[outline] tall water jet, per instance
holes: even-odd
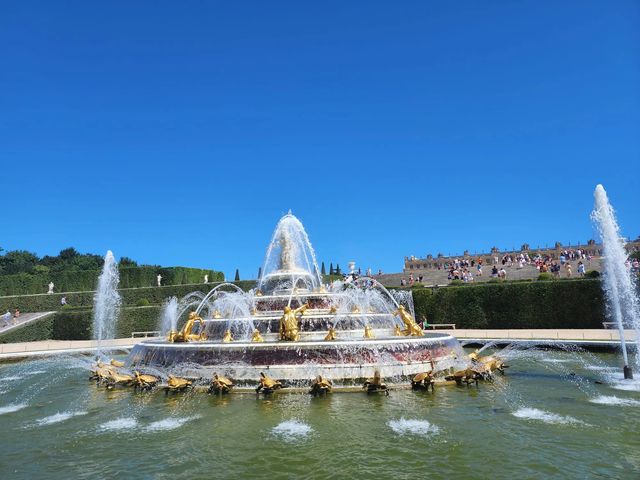
[[[178,310],[178,301],[177,297],[173,296],[167,300],[163,306],[160,322],[160,330],[162,335],[167,335],[171,331],[177,330]]]
[[[102,355],[102,341],[114,338],[115,332],[115,327],[119,313],[121,301],[121,297],[117,290],[119,282],[119,274],[116,261],[112,252],[107,250],[104,260],[103,270],[98,279],[97,291],[94,298],[93,335],[94,339],[97,340],[97,351],[98,355]]]
[[[322,280],[313,248],[306,232],[301,222],[289,211],[287,215],[283,216],[277,225],[267,251],[258,284],[259,291],[265,292],[273,290],[274,285],[291,289],[301,288],[311,291],[319,289],[322,284]]]
[[[592,218],[596,225],[601,236],[603,247],[604,273],[603,277],[605,293],[620,333],[621,344],[624,364],[624,379],[633,379],[632,370],[629,363],[624,331],[625,324],[636,330],[636,342],[640,341],[640,315],[638,311],[638,297],[631,275],[625,264],[628,257],[625,247],[624,240],[620,237],[619,228],[612,206],[609,202],[605,189],[599,184],[594,191],[595,203]],[[636,364],[640,359],[640,355],[636,354]]]

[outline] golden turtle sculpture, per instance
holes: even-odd
[[[324,395],[331,392],[333,386],[331,381],[325,378],[320,375],[319,374],[312,383],[310,388],[309,393],[315,396]]]
[[[378,393],[383,393],[388,396],[389,394],[388,388],[386,384],[382,382],[382,378],[379,370],[376,369],[373,378],[367,379],[364,383],[362,388],[367,390],[367,394]]]
[[[153,375],[146,374],[142,374],[138,371],[134,371],[134,389],[146,390],[150,390],[157,386],[160,381],[160,378]]]
[[[485,378],[491,379],[493,376],[493,372],[497,371],[504,375],[505,373],[505,369],[509,367],[504,364],[503,360],[496,356],[488,356],[480,357],[476,351],[468,355],[468,356],[475,368]]]
[[[451,375],[445,377],[445,380],[451,381],[451,380],[455,381],[457,385],[462,385],[464,382],[468,387],[471,383],[475,383],[478,387],[479,380],[483,378],[482,374],[478,370],[471,368],[467,368],[455,372]]]
[[[192,381],[184,378],[169,375],[165,389],[165,393],[167,394],[170,392],[183,392],[192,387]]]
[[[256,389],[256,393],[261,393],[268,394],[272,393],[276,390],[283,388],[282,384],[278,381],[271,378],[267,376],[262,372],[260,374],[259,386]]]
[[[110,372],[108,376],[103,381],[107,389],[112,389],[119,386],[125,387],[133,385],[135,380],[133,376],[129,374],[125,373],[121,373],[115,370]]]
[[[227,393],[230,391],[234,384],[231,380],[221,375],[215,374],[212,380],[208,390],[209,393],[214,393],[218,394]]]
[[[424,390],[428,391],[430,387],[433,393],[434,392],[435,382],[432,371],[420,373],[414,376],[411,382],[412,389],[417,390]]]

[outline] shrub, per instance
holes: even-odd
[[[141,298],[137,300],[135,304],[137,307],[141,307],[150,306],[150,301],[146,298]]]
[[[538,281],[550,281],[554,280],[554,277],[552,273],[548,272],[543,272],[538,275]]]
[[[585,278],[589,278],[596,279],[600,277],[601,275],[599,271],[594,270],[590,270],[585,273]]]

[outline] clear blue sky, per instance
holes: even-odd
[[[146,263],[212,267],[231,275],[238,266],[243,277],[254,277],[276,221],[290,208],[304,222],[321,261],[400,271],[404,255],[471,250],[585,240],[594,235],[589,219],[595,183],[603,183],[617,209],[626,235],[639,236],[640,146],[640,3],[634,1],[342,2],[66,1],[5,1],[0,8],[0,105],[1,225],[0,247],[54,254],[66,246],[101,254],[108,249]]]

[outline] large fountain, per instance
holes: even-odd
[[[129,356],[127,366],[132,369],[156,368],[160,370],[169,369],[188,377],[210,378],[216,374],[230,377],[241,386],[254,387],[262,372],[289,385],[305,384],[319,376],[329,379],[339,385],[354,385],[378,374],[391,381],[406,381],[418,374],[449,366],[448,362],[461,347],[452,335],[437,333],[425,333],[414,321],[411,296],[395,297],[373,278],[364,277],[324,284],[318,268],[313,248],[300,221],[289,212],[278,222],[268,247],[256,290],[245,292],[232,284],[218,285],[205,295],[194,293],[179,301],[169,301],[162,315],[166,338],[143,341],[134,347]]]

